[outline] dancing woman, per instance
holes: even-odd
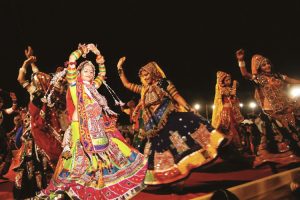
[[[242,148],[241,139],[238,131],[239,125],[244,119],[240,111],[239,101],[236,94],[237,86],[237,82],[235,79],[232,83],[230,74],[221,71],[217,71],[217,81],[215,89],[215,94],[214,105],[215,107],[213,111],[212,120],[212,126],[224,133],[228,138],[232,141],[236,148],[240,149]]]
[[[208,123],[206,119],[194,113],[193,110],[179,93],[171,81],[167,80],[164,73],[156,62],[150,62],[144,66],[139,71],[139,76],[142,84],[134,84],[129,82],[126,77],[123,68],[123,64],[125,61],[125,57],[121,57],[117,66],[121,81],[126,88],[141,95],[139,103],[136,107],[134,115],[141,116],[140,121],[140,135],[144,137],[145,144],[144,147],[144,155],[148,157],[148,168],[145,183],[152,185],[171,183],[182,179],[188,176],[192,169],[203,165],[213,160],[218,155],[217,150],[224,137]]]
[[[248,72],[245,66],[244,57],[244,50],[241,49],[236,52],[236,56],[242,76],[251,81],[255,84],[255,92],[254,96],[262,111],[261,118],[264,122],[264,128],[260,146],[258,150],[258,154],[254,164],[256,166],[268,161],[285,164],[299,161],[300,149],[300,134],[296,125],[295,113],[298,109],[296,104],[285,93],[287,84],[300,84],[300,80],[293,79],[285,75],[278,73],[272,72],[272,65],[269,59],[261,55],[257,54],[252,56],[251,65],[252,74]]]
[[[66,131],[63,142],[64,148],[49,186],[38,195],[40,197],[46,197],[50,195],[57,195],[64,190],[71,198],[88,199],[125,199],[130,198],[135,195],[145,187],[143,183],[147,167],[147,160],[136,150],[127,145],[119,132],[116,128],[115,113],[109,108],[105,97],[100,94],[97,90],[103,82],[106,71],[104,64],[104,58],[95,46],[90,44],[88,45],[80,45],[78,50],[72,52],[69,58],[68,65],[67,79],[69,83],[69,87],[67,95],[67,102],[68,112],[71,122],[70,128]],[[86,55],[90,50],[96,53],[97,57],[96,61],[99,65],[99,73],[95,79],[95,68],[92,62],[88,60],[82,61],[76,69],[76,61],[82,55]]]
[[[57,72],[53,77],[49,74],[40,72],[36,64],[37,59],[34,55],[33,50],[30,46],[25,50],[26,59],[20,69],[17,80],[23,88],[27,90],[30,96],[30,101],[28,105],[28,109],[31,117],[31,133],[36,143],[47,155],[54,166],[55,166],[62,151],[61,144],[64,132],[66,128],[67,115],[65,114],[66,108],[66,102],[65,98],[66,94],[67,84],[61,80],[57,80],[54,82],[55,77],[64,72]],[[27,81],[26,77],[29,65],[31,65],[31,79]],[[49,145],[50,142],[53,145]]]

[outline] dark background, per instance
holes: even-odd
[[[54,0],[50,1],[16,0],[0,0],[0,18],[1,22],[0,51],[1,68],[0,77],[0,88],[6,91],[15,91],[19,99],[19,105],[26,105],[29,99],[28,94],[19,85],[17,81],[18,70],[25,58],[24,50],[28,44],[32,46],[38,59],[37,64],[42,72],[53,72],[57,66],[62,65],[67,60],[70,53],[77,48],[78,43],[96,43],[106,60],[108,83],[125,102],[138,97],[123,87],[117,73],[116,65],[118,60],[121,56],[126,56],[127,60],[124,66],[126,75],[130,81],[138,83],[138,69],[149,61],[157,61],[168,77],[175,85],[183,97],[191,104],[198,102],[202,105],[213,103],[216,75],[217,70],[222,70],[232,74],[233,78],[238,80],[240,84],[238,95],[245,104],[252,98],[253,86],[247,81],[242,79],[235,58],[235,51],[240,48],[244,48],[246,53],[246,63],[250,71],[251,56],[255,53],[259,53],[271,59],[275,70],[291,77],[300,79],[300,33],[299,29],[300,21],[300,1],[293,0],[273,1],[242,0],[238,1],[205,1],[137,0],[78,1]],[[99,91],[105,94],[114,110],[121,111],[114,107],[106,90],[103,86]],[[94,61],[94,56],[88,57]]]

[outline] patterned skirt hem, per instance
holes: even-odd
[[[192,169],[202,166],[211,162],[217,157],[217,153],[211,154],[206,151],[202,149],[197,151],[190,154],[184,158],[178,163],[172,167],[166,170],[161,171],[155,170],[148,170],[146,176],[144,184],[151,185],[167,184],[178,181],[187,177]]]

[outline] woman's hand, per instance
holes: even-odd
[[[123,67],[123,65],[126,59],[125,55],[124,57],[121,57],[118,62],[117,67],[118,69],[122,69]]]
[[[24,64],[26,64],[26,66],[30,64],[34,63],[38,60],[37,59],[35,56],[30,56],[26,61],[25,59]]]
[[[31,46],[28,46],[26,50],[25,48],[25,54],[26,58],[31,58],[29,57],[33,56],[33,50]]]
[[[87,45],[83,44],[79,44],[78,47],[78,49],[83,53],[81,54],[85,55],[89,53],[89,49],[88,49]]]
[[[98,55],[102,55],[101,54],[97,47],[92,43],[91,43],[87,45],[88,50],[92,51],[94,54],[100,56]]]
[[[242,49],[238,49],[240,50],[236,51],[236,57],[238,61],[243,61],[244,59],[244,50]]]

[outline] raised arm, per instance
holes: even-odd
[[[84,55],[88,53],[89,51],[86,45],[83,44],[82,46],[80,43],[78,49],[72,52],[69,57],[69,61],[67,63],[67,73],[66,78],[69,84],[73,85],[76,81],[77,75],[76,64],[76,60],[78,60],[84,53]]]
[[[19,70],[18,79],[17,77],[18,82],[22,85],[27,81],[28,82],[25,77],[27,72],[27,68],[30,63],[31,63],[33,59],[35,59],[32,55],[31,57],[25,60]]]
[[[31,56],[23,62],[23,64],[19,70],[18,78],[17,79],[21,86],[27,90],[30,94],[35,90],[35,87],[31,85],[29,81],[24,77],[26,77],[27,69],[28,65],[35,62],[36,61],[36,57],[32,56]]]
[[[287,76],[286,75],[284,79],[285,81],[286,82],[290,84],[300,84],[300,80],[291,78]]]
[[[236,56],[240,69],[242,76],[247,79],[252,79],[252,74],[247,71],[244,60],[244,51],[245,50],[241,49],[236,52]]]
[[[96,88],[99,88],[102,84],[102,83],[105,78],[106,74],[105,61],[103,56],[101,55],[97,55],[96,62],[98,63],[98,67],[99,71],[97,76],[94,80],[94,82],[93,82]]]
[[[140,85],[135,84],[131,83],[127,80],[127,76],[126,78],[123,68],[123,65],[126,59],[126,57],[121,57],[118,62],[117,67],[118,71],[121,81],[125,88],[126,88],[136,93],[140,93],[141,91],[142,86]]]
[[[87,45],[88,50],[92,51],[97,57],[96,58],[96,63],[97,61],[99,71],[97,76],[94,80],[93,83],[96,88],[98,88],[100,87],[102,83],[105,78],[106,74],[105,62],[104,55],[103,57],[97,47],[93,44],[92,43]]]
[[[25,48],[25,55],[28,60],[31,56],[34,56],[34,54],[33,50],[31,46],[28,46],[26,50]],[[32,68],[32,72],[34,73],[39,72],[39,70],[36,64],[36,60],[35,58],[34,62],[30,63]]]

